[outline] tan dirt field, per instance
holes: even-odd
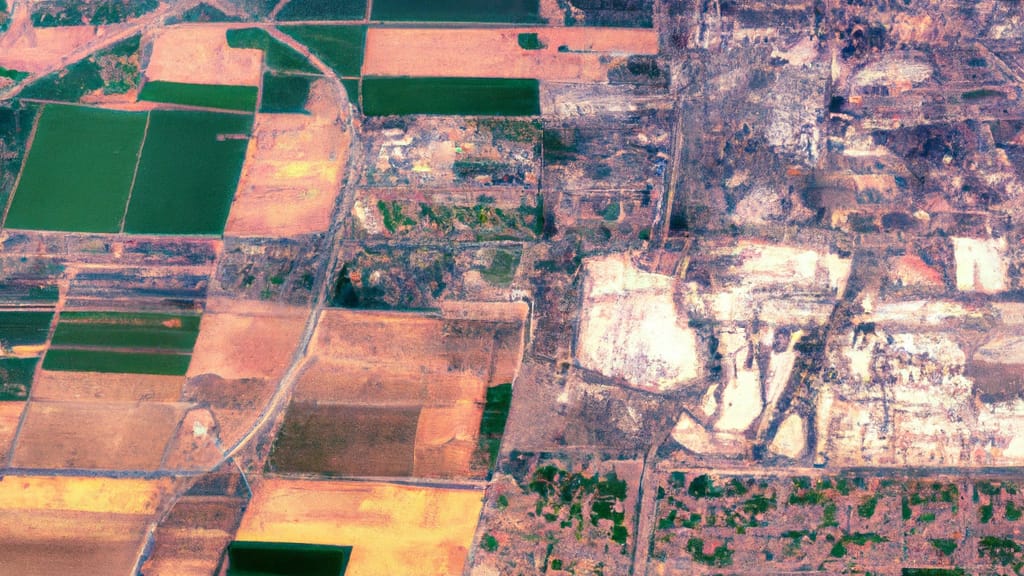
[[[181,25],[161,30],[153,42],[151,56],[144,75],[149,80],[202,84],[259,86],[261,81],[263,51],[256,49],[234,49],[227,45],[226,31],[230,26],[197,26]]]
[[[440,318],[417,314],[393,312],[372,312],[329,309],[321,313],[311,347],[311,352],[321,357],[342,360],[354,366],[362,364],[374,367],[395,367],[402,371],[442,373],[448,371],[442,332],[443,324]]]
[[[68,372],[40,370],[31,390],[32,400],[85,401],[141,401],[178,402],[186,378],[179,376],[103,373],[93,372]]]
[[[216,374],[226,379],[253,378],[278,379],[289,366],[305,326],[308,310],[302,307],[284,306],[251,301],[232,302],[222,298],[213,298],[208,301],[207,313],[203,315],[197,340],[187,376],[191,378],[204,374]]]
[[[533,78],[550,81],[607,82],[607,73],[612,64],[609,55],[654,54],[658,52],[657,31],[615,28],[546,28],[443,29],[373,28],[368,30],[362,71],[365,76],[419,76]],[[519,33],[537,33],[544,47],[537,50],[525,50],[518,45]],[[567,46],[568,52],[559,52],[560,46]]]
[[[259,236],[282,237],[326,231],[330,225],[335,203],[344,175],[350,141],[350,133],[342,128],[335,112],[334,118],[296,114],[257,114],[237,192],[229,216],[225,231],[227,236]]]
[[[478,378],[465,374],[429,373],[410,371],[380,370],[351,364],[341,359],[332,360],[319,357],[310,361],[304,369],[294,395],[295,401],[314,401],[357,404],[369,402],[378,405],[407,405],[411,402],[426,405],[443,405],[464,400],[483,401],[485,397],[484,385]]]
[[[483,407],[472,402],[464,402],[454,407],[426,408],[421,411],[416,437],[413,475],[419,477],[466,477],[472,474],[471,463],[478,444],[478,435]]]
[[[155,470],[159,468],[164,450],[181,420],[186,405],[165,403],[129,403],[91,402],[71,403],[31,401],[25,420],[15,442],[12,466],[27,468],[79,468],[109,470]]]
[[[47,28],[20,27],[13,23],[6,34],[0,35],[0,66],[11,69],[34,73],[44,71],[57,64],[70,64],[67,55],[96,39],[96,28],[92,26],[70,26]]]
[[[162,520],[154,535],[153,549],[141,571],[148,576],[209,576],[216,573],[221,553],[231,541],[236,522],[240,519],[243,502],[236,499],[216,497],[187,497],[177,501],[168,516]]]
[[[345,576],[445,576],[462,573],[482,505],[483,491],[400,486],[382,483],[338,482],[266,479],[257,488],[236,536],[238,540],[308,543],[326,545],[353,546],[352,555]]]
[[[26,402],[0,402],[0,461],[5,461],[10,451],[13,440]]]

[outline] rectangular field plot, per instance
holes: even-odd
[[[0,358],[0,402],[27,400],[38,358]]]
[[[139,95],[140,100],[209,108],[244,111],[254,111],[257,99],[258,88],[253,86],[210,85],[206,84],[193,84],[159,81],[150,81],[144,85]]]
[[[104,110],[77,106],[47,105],[42,112],[30,150],[5,223],[8,228],[86,232],[118,232],[131,185],[147,121],[147,114]]]
[[[284,21],[309,20],[360,20],[365,16],[367,0],[290,0],[277,15],[277,20]]]
[[[372,20],[408,21],[477,22],[533,23],[540,21],[539,12],[539,0],[435,0],[428,2],[421,0],[374,0],[372,7]]]
[[[304,25],[280,26],[281,31],[308,47],[310,51],[341,76],[359,76],[361,71],[366,32],[366,26]]]
[[[165,350],[191,351],[198,334],[200,317],[196,315],[173,315],[149,313],[79,312],[67,312],[62,314],[52,341],[52,346],[97,346],[119,348],[149,348]]]
[[[223,230],[244,160],[252,123],[252,116],[204,112],[152,111],[147,139],[143,149],[135,184],[125,220],[125,231],[131,233],[168,234],[220,234]]]
[[[191,356],[187,354],[168,354],[125,352],[101,350],[63,349],[51,349],[46,355],[43,366],[45,370],[66,371],[124,373],[171,375],[184,375],[187,371]]]
[[[368,77],[363,79],[363,107],[365,115],[374,116],[419,114],[450,115],[520,116],[539,115],[539,83],[533,79]]]
[[[19,346],[36,345],[45,343],[53,315],[53,311],[33,312],[11,311],[0,312],[0,345],[4,348],[11,348]]]

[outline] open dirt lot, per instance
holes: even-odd
[[[224,233],[230,236],[289,236],[326,231],[330,225],[335,203],[344,175],[350,141],[350,132],[343,128],[336,109],[331,115],[277,114],[257,114],[240,181]]]
[[[474,77],[533,78],[550,81],[607,82],[611,55],[654,54],[658,52],[657,32],[650,30],[598,28],[429,29],[371,28],[367,33],[363,72],[366,76]],[[536,50],[525,50],[519,46],[518,37],[522,33],[536,33],[544,47]],[[567,51],[558,51],[563,45]]]
[[[162,30],[153,41],[152,53],[145,73],[146,79],[184,83],[252,86],[259,86],[261,80],[263,51],[256,49],[236,49],[228,46],[226,36],[227,27],[195,26],[182,25]]]
[[[14,447],[11,466],[26,468],[78,468],[112,470],[155,470],[159,467],[164,450],[181,420],[186,405],[163,403],[126,403],[90,402],[72,403],[32,401]]]
[[[370,312],[330,309],[322,312],[315,332],[311,351],[319,357],[345,361],[353,365],[388,366],[401,367],[401,371],[442,373],[447,371],[448,364],[445,358],[445,351],[442,333],[443,324],[439,318],[420,314],[385,312]]]
[[[239,540],[290,542],[353,546],[352,554],[346,576],[450,575],[462,573],[482,503],[483,491],[400,486],[379,483],[308,481],[266,479],[258,486],[237,534]]]
[[[180,376],[86,372],[66,372],[41,370],[33,385],[31,392],[33,400],[84,401],[90,400],[103,401],[142,401],[175,402],[179,400],[185,378]]]
[[[96,38],[97,30],[94,26],[70,26],[34,29],[26,19],[27,26],[20,26],[14,22],[6,34],[0,35],[0,66],[11,69],[29,72],[39,72],[44,71],[57,64],[70,64],[67,55],[84,46]]]
[[[0,460],[6,459],[9,453],[14,436],[23,410],[25,406],[25,402],[2,402],[0,405]]]
[[[189,378],[205,374],[216,374],[226,379],[249,378],[279,379],[289,365],[304,328],[308,312],[305,308],[270,304],[252,301],[232,301],[224,299],[210,299],[207,312],[203,317],[188,374]]]

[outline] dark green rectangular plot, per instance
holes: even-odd
[[[10,311],[12,312],[0,312],[0,342],[6,347],[40,344],[45,343],[53,315],[53,311],[34,312]]]
[[[98,109],[88,107],[50,104],[43,109],[5,224],[7,228],[85,232],[118,232],[146,126],[146,114]]]
[[[372,116],[422,114],[454,115],[526,116],[539,115],[539,82],[531,79],[447,78],[365,77],[362,86],[362,101],[364,114]]]
[[[365,16],[367,0],[290,0],[278,13],[276,19],[282,21],[311,20],[361,20]]]
[[[62,314],[52,341],[52,346],[97,346],[115,348],[129,348],[191,351],[198,334],[199,316],[183,316],[149,313],[83,312],[70,312]]]
[[[372,6],[372,20],[443,22],[493,22],[516,23],[541,23],[539,12],[539,0],[374,0]]]
[[[22,401],[28,398],[38,358],[0,358],[0,401]]]
[[[352,549],[348,547],[286,543],[237,541],[231,543],[228,552],[228,566],[227,575],[232,576],[344,576]]]
[[[139,94],[140,100],[228,110],[249,111],[255,111],[259,88],[252,86],[214,85],[181,83],[160,81],[150,81],[145,84]]]
[[[187,354],[159,354],[67,349],[50,349],[44,358],[43,368],[47,370],[60,371],[74,371],[168,375],[184,375],[187,371],[191,356]]]
[[[340,76],[359,76],[361,72],[366,32],[366,26],[324,25],[289,25],[280,27],[281,31],[308,47],[311,53],[315,55],[334,70]]]
[[[125,231],[130,233],[219,235],[223,230],[241,171],[252,125],[252,116],[209,112],[175,111],[152,111],[150,124],[125,222]]]

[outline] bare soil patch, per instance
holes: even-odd
[[[263,51],[256,49],[238,49],[228,47],[226,33],[228,26],[192,26],[184,25],[163,29],[153,40],[151,56],[145,72],[146,79],[181,83],[249,86],[259,86],[261,80]]]

